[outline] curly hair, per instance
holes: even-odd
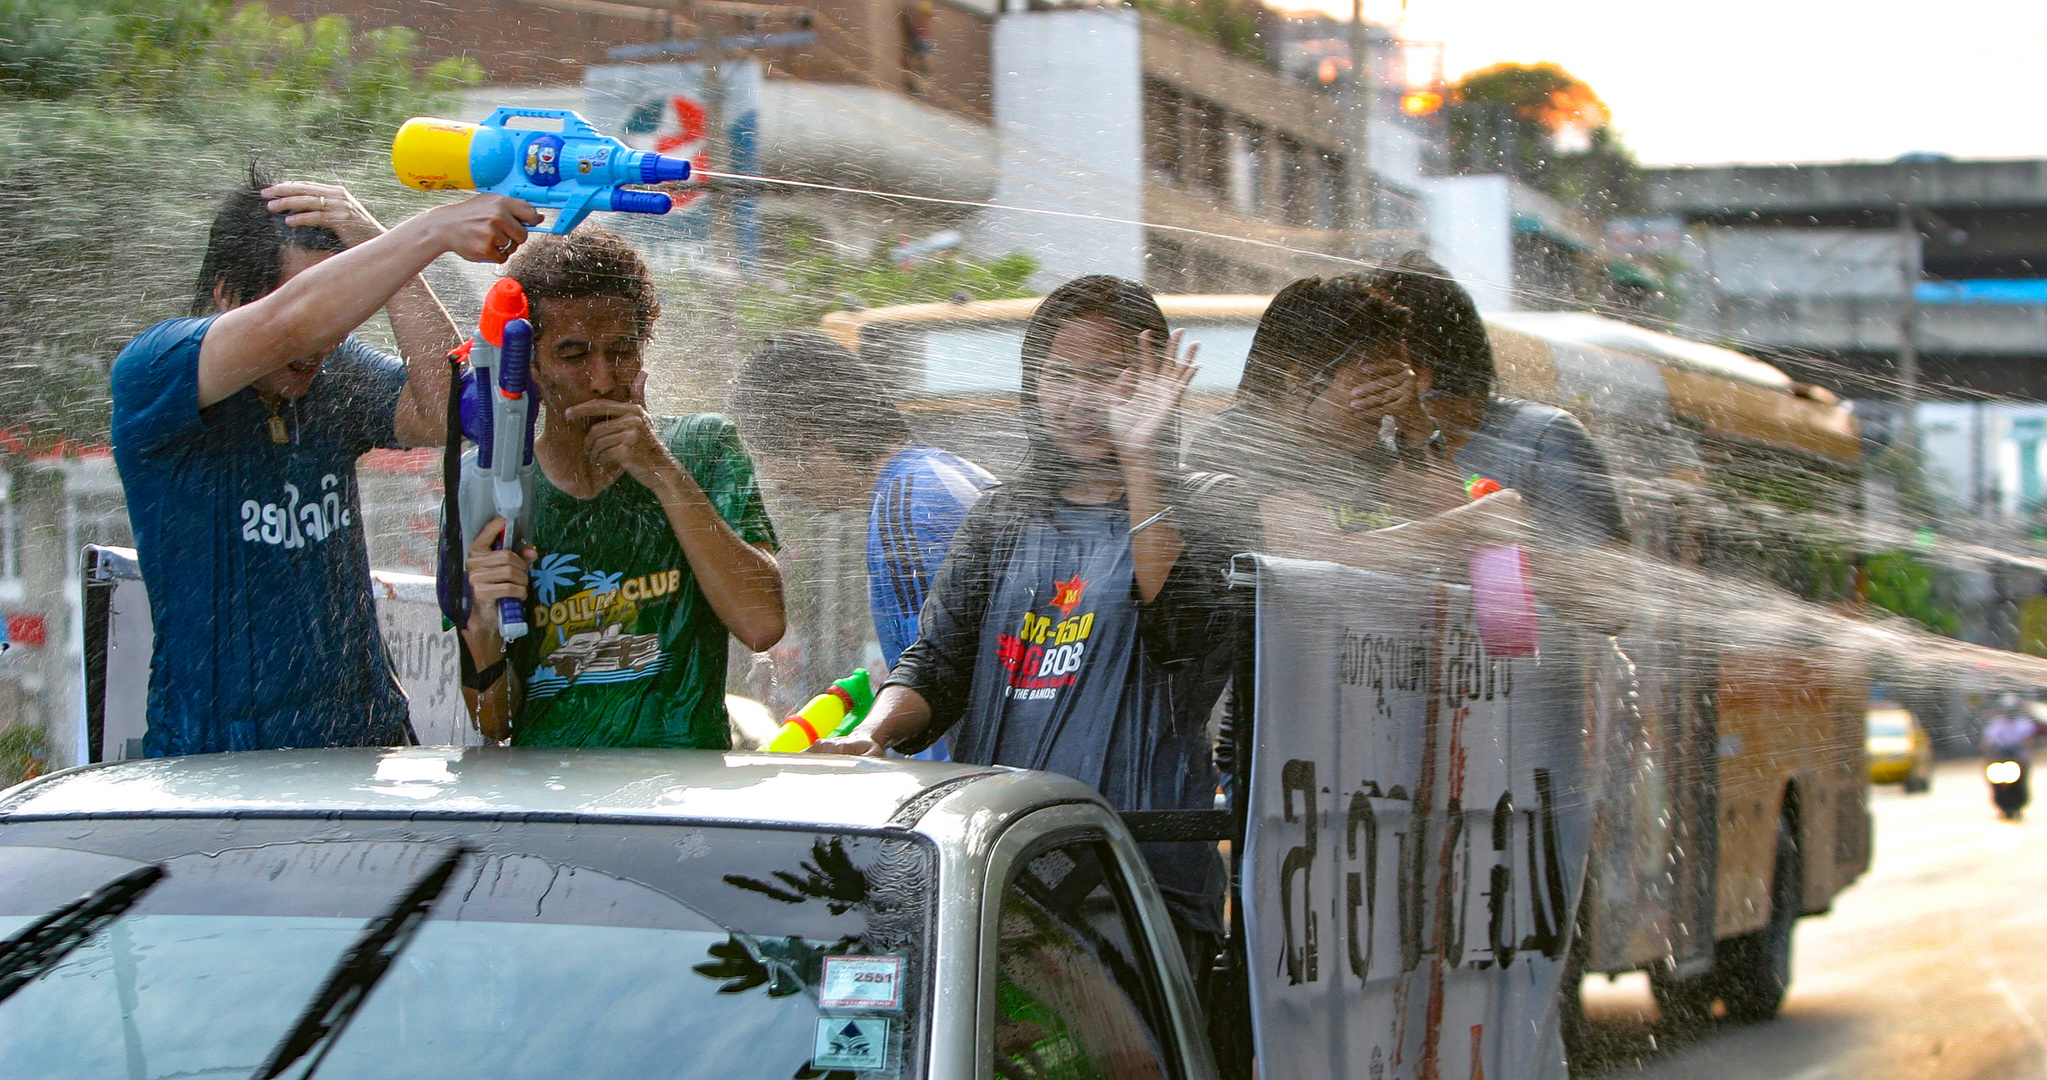
[[[566,236],[534,235],[506,265],[506,274],[518,282],[531,301],[612,297],[624,299],[634,304],[636,333],[643,339],[651,339],[662,308],[651,270],[624,236],[602,227],[587,225]],[[541,313],[536,302],[533,320],[536,332],[541,330]]]

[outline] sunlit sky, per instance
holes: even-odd
[[[1554,61],[1591,85],[1605,99],[1628,143],[1645,163],[1885,160],[1916,150],[1966,157],[2047,157],[2047,3],[2042,0],[1944,0],[1940,2],[1794,0],[1407,0],[1403,34],[1410,40],[1441,41],[1449,77],[1502,61]],[[1403,25],[1401,0],[1367,0],[1367,19]],[[1319,8],[1348,19],[1350,0],[1280,0],[1274,7]]]

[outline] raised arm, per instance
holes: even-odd
[[[408,375],[394,414],[394,431],[398,441],[408,446],[441,445],[445,439],[446,378],[444,357],[462,341],[459,330],[422,275],[415,275],[397,289],[385,306]],[[264,189],[270,212],[287,214],[285,223],[292,226],[323,226],[334,231],[347,246],[354,247],[382,235],[386,230],[343,186],[301,182],[285,182]]]
[[[201,345],[198,366],[200,407],[212,405],[296,360],[325,355],[440,255],[451,252],[473,261],[502,262],[525,238],[527,225],[539,222],[538,212],[522,201],[482,194],[466,201],[428,210],[379,235],[295,274],[275,291],[255,301],[231,307],[210,326]]]
[[[1131,523],[1131,543],[1139,598],[1147,604],[1156,598],[1184,549],[1183,538],[1165,496],[1166,467],[1177,457],[1177,419],[1182,398],[1198,369],[1194,362],[1199,344],[1183,344],[1183,331],[1175,330],[1167,343],[1154,342],[1150,330],[1139,334],[1138,361],[1116,384],[1117,401],[1109,408],[1109,421],[1121,466]]]
[[[640,403],[597,399],[571,406],[561,414],[569,422],[594,422],[585,440],[585,451],[592,460],[615,464],[656,494],[703,593],[722,622],[737,640],[753,651],[763,651],[779,641],[786,629],[780,570],[773,553],[740,537],[654,431],[651,417]]]
[[[1498,492],[1434,516],[1388,528],[1347,534],[1335,528],[1320,501],[1302,493],[1280,493],[1261,500],[1261,517],[1268,551],[1283,557],[1332,561],[1366,570],[1396,575],[1461,574],[1463,560],[1478,547],[1525,542],[1528,533],[1520,493],[1511,490]]]

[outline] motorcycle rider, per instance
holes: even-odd
[[[2004,818],[2016,821],[2029,801],[2030,762],[2033,742],[2040,735],[2040,728],[2017,694],[2005,693],[1999,698],[1999,710],[1985,724],[1980,745],[1987,762],[2013,761],[2019,765],[2018,777],[2007,786],[1993,781],[1993,798]]]

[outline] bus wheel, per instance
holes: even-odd
[[[1566,1051],[1566,1060],[1571,1076],[1585,1075],[1584,1063],[1587,1053],[1585,1042],[1582,988],[1589,948],[1587,937],[1591,885],[1589,879],[1581,892],[1575,928],[1560,977],[1557,992],[1557,1007],[1560,1034]]]
[[[1764,928],[1725,941],[1717,951],[1716,974],[1720,980],[1723,999],[1731,1018],[1747,1022],[1765,1021],[1777,1016],[1790,982],[1794,927],[1803,903],[1802,866],[1797,845],[1789,820],[1779,820],[1777,836],[1770,919]]]
[[[1713,1023],[1712,1005],[1716,997],[1713,974],[1709,973],[1691,978],[1680,978],[1670,972],[1665,964],[1659,961],[1649,971],[1652,994],[1662,1016],[1664,1026],[1673,1031],[1695,1031]]]

